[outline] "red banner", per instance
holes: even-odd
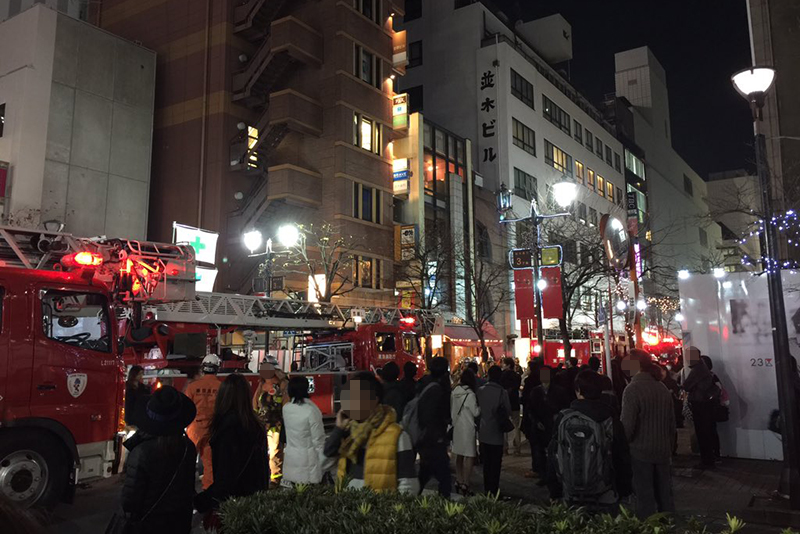
[[[542,292],[542,306],[543,318],[548,319],[558,319],[562,317],[563,311],[563,296],[562,285],[561,268],[557,266],[552,267],[542,267],[540,270],[540,278],[546,281],[546,285]]]
[[[535,318],[533,271],[529,269],[522,269],[520,270],[514,270],[516,317],[520,320]]]

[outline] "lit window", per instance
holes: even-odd
[[[353,184],[353,200],[352,204],[353,208],[352,217],[375,223],[381,224],[381,212],[382,192],[378,189],[355,182]]]
[[[582,185],[584,184],[585,176],[585,170],[584,166],[581,162],[576,160],[575,162],[576,174],[576,178],[578,182]]]
[[[609,201],[613,203],[614,201],[614,184],[610,182],[607,182],[606,185],[607,197]]]
[[[375,280],[373,271],[374,265],[377,261],[372,258],[361,256],[356,256],[354,259],[354,285],[364,288],[371,288],[378,287],[374,284]]]
[[[0,137],[3,137],[4,128],[5,124],[6,106],[6,103],[2,103],[1,105],[0,103]]]
[[[254,149],[258,141],[259,135],[258,129],[254,127],[248,126],[247,129],[247,145],[248,151],[247,166],[250,168],[258,168],[258,160],[257,153]]]
[[[545,162],[557,170],[571,177],[573,176],[573,168],[572,157],[545,139],[544,141],[545,151]]]
[[[625,167],[638,177],[644,180],[646,178],[645,173],[645,167],[643,162],[637,157],[629,151],[625,149]]]
[[[595,187],[595,172],[591,169],[587,169],[587,185],[590,189],[594,189]]]
[[[354,112],[354,137],[353,141],[354,145],[373,153],[380,154],[381,152],[380,125],[373,120]]]
[[[513,144],[518,147],[535,156],[535,132],[516,119],[512,117],[513,135]]]
[[[602,176],[598,175],[597,174],[596,181],[597,187],[597,191],[601,196],[605,196],[604,182],[604,178]]]

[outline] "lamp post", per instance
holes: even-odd
[[[497,194],[497,208],[500,215],[500,222],[504,224],[525,221],[530,221],[533,225],[536,233],[535,242],[529,247],[531,251],[533,267],[533,278],[535,298],[535,309],[537,325],[537,344],[540,350],[540,355],[544,350],[544,342],[541,299],[542,289],[546,288],[546,282],[539,279],[539,257],[541,246],[541,223],[546,219],[572,215],[568,212],[544,215],[540,213],[537,200],[533,198],[530,203],[530,211],[528,216],[515,219],[507,219],[506,214],[513,208],[513,192],[507,188],[505,184],[501,184],[500,190]],[[563,208],[569,207],[577,196],[577,184],[563,177],[561,181],[553,185],[553,197],[557,204]]]
[[[800,509],[800,471],[798,467],[800,460],[797,453],[797,412],[791,365],[781,273],[779,236],[776,226],[772,221],[773,211],[772,187],[766,157],[765,137],[761,130],[765,97],[775,78],[775,70],[767,67],[752,67],[738,72],[731,77],[734,87],[750,103],[754,120],[755,154],[765,222],[764,238],[766,251],[763,268],[766,272],[771,316],[778,391],[778,398],[781,420],[784,466],[782,474],[782,482],[788,489],[792,509]]]
[[[242,235],[243,243],[250,252],[249,257],[257,257],[266,256],[266,273],[267,283],[266,292],[267,296],[271,296],[272,284],[272,266],[274,254],[273,247],[273,241],[270,237],[264,242],[262,232],[256,229],[253,229],[246,232]],[[299,228],[296,224],[288,224],[280,226],[277,233],[277,239],[279,243],[287,249],[296,246],[301,240],[301,234]],[[258,252],[262,245],[264,245],[264,252]]]

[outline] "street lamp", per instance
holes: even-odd
[[[753,66],[736,73],[731,78],[737,91],[750,103],[754,122],[755,156],[759,181],[764,219],[764,237],[766,253],[762,268],[766,271],[773,336],[773,344],[778,390],[778,401],[783,432],[782,440],[784,463],[781,484],[788,489],[792,509],[800,509],[800,473],[797,449],[797,413],[790,355],[781,275],[780,246],[777,228],[772,221],[773,215],[772,192],[766,156],[765,136],[761,131],[766,94],[774,82],[776,74],[773,68]]]
[[[297,225],[293,224],[286,224],[279,227],[277,235],[278,240],[281,245],[287,248],[295,247],[300,241],[300,231]]]
[[[537,346],[540,352],[544,344],[543,324],[541,302],[541,291],[547,287],[547,281],[539,278],[539,252],[541,248],[541,224],[546,219],[568,216],[572,215],[568,212],[549,214],[543,214],[539,212],[539,207],[536,198],[531,199],[530,203],[529,214],[524,217],[513,219],[506,218],[513,208],[513,192],[503,183],[496,195],[497,209],[500,215],[500,223],[511,223],[525,221],[530,221],[533,225],[536,233],[535,240],[530,247],[533,263],[533,277],[535,297],[535,309],[537,325]],[[565,209],[574,201],[577,195],[577,185],[563,177],[560,181],[552,186],[553,196],[557,204]]]
[[[245,246],[250,252],[251,254],[255,254],[255,251],[260,248],[263,242],[263,237],[261,232],[255,229],[244,233],[243,236],[243,242]]]

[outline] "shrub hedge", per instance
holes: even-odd
[[[663,516],[656,516],[642,522],[625,510],[615,517],[608,515],[589,515],[580,510],[555,505],[532,512],[489,497],[477,497],[454,502],[435,496],[419,497],[384,493],[380,494],[367,490],[342,490],[329,486],[300,486],[294,489],[264,492],[245,498],[232,499],[223,504],[220,511],[223,528],[226,534],[339,534],[544,534],[559,533],[582,534],[702,534],[708,531],[699,521],[692,521],[679,527]],[[734,518],[729,518],[728,527],[722,532],[731,534],[744,525]]]

